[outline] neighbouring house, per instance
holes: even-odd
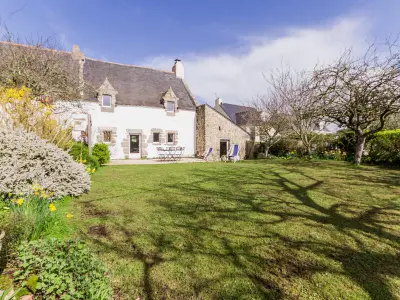
[[[197,143],[196,146],[196,152],[200,155],[211,146],[213,149],[213,155],[215,158],[219,158],[224,155],[227,155],[230,147],[234,144],[238,144],[240,148],[240,152],[239,155],[241,159],[245,158],[247,144],[251,139],[250,134],[245,130],[236,124],[225,114],[217,110],[206,104],[204,104],[197,107],[196,136]]]
[[[63,112],[63,118],[71,121],[74,127],[73,134],[76,139],[85,138],[90,146],[96,143],[106,143],[109,147],[112,159],[125,159],[152,158],[157,157],[157,147],[164,146],[185,146],[184,156],[194,156],[196,141],[196,102],[184,80],[184,66],[177,58],[171,72],[163,71],[145,67],[108,62],[87,58],[80,50],[78,46],[74,46],[71,55],[80,63],[80,75],[86,86],[91,87],[81,92],[83,100],[79,102],[79,107],[74,107]],[[59,107],[69,105],[62,101],[58,102]]]

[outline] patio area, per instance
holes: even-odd
[[[159,159],[129,159],[115,160],[111,160],[109,164],[106,165],[136,165],[157,164],[167,164],[186,163],[205,162],[205,160],[198,158],[181,158],[180,160],[176,160],[172,161],[171,160],[167,161]]]

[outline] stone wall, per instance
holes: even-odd
[[[205,105],[201,105],[203,106],[198,106],[196,110],[196,153],[197,155],[201,155],[204,153],[206,145],[205,144]]]
[[[220,140],[225,139],[230,140],[230,147],[234,144],[239,144],[240,150],[239,154],[242,160],[245,156],[246,150],[246,141],[250,141],[250,136],[247,132],[217,111],[207,105],[202,105],[197,108],[197,116],[196,121],[197,131],[196,135],[197,139],[197,147],[196,145],[197,154],[201,154],[209,147],[213,147],[213,154],[214,158],[220,158]]]

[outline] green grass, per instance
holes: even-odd
[[[104,167],[92,176],[92,189],[89,194],[69,203],[74,213],[73,224],[111,270],[113,284],[118,298],[135,299],[139,296],[145,299],[360,299],[400,299],[400,171],[373,167],[354,168],[343,162],[310,162],[273,160],[252,162],[121,166]]]

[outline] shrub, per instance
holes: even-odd
[[[94,156],[88,156],[87,158],[86,165],[91,168],[96,168],[97,170],[100,166],[100,164],[98,158]]]
[[[293,151],[300,153],[298,154],[302,153],[299,140],[292,135],[290,135],[280,140],[270,148],[270,154],[275,156],[282,157],[290,155]]]
[[[26,282],[35,275],[36,279],[36,284],[30,286],[31,291],[41,299],[112,299],[112,293],[109,279],[107,276],[107,271],[99,259],[93,255],[85,245],[80,241],[66,241],[55,239],[46,239],[24,243],[18,248],[17,255],[17,266],[18,270],[14,273],[14,279],[18,285],[26,286]]]
[[[88,159],[89,153],[88,147],[85,143],[81,142],[78,142],[74,143],[69,151],[69,153],[73,158],[75,161],[86,160]]]
[[[346,160],[349,161],[353,161],[354,159],[355,152],[356,138],[354,131],[347,130],[344,130],[337,132],[337,139],[334,145],[343,152],[346,153]]]
[[[69,152],[69,153],[73,158],[74,160],[85,164],[89,167],[92,168],[96,168],[96,169],[100,167],[100,164],[98,158],[93,156],[89,155],[89,151],[88,147],[85,143],[79,142],[78,143],[74,143]]]
[[[373,138],[369,142],[369,155],[368,159],[372,162],[381,163],[400,164],[400,128],[395,130],[388,130],[376,133]]]
[[[72,127],[59,123],[53,113],[54,107],[50,104],[46,104],[36,100],[30,89],[23,86],[20,88],[0,88],[0,116],[2,122],[13,128],[23,127],[27,131],[35,133],[39,137],[48,141],[65,150],[68,149],[73,141],[72,132]]]
[[[54,145],[42,140],[34,134],[25,132],[22,129],[12,130],[0,129],[0,195],[9,193],[16,194],[20,193],[25,194],[30,194],[32,187],[35,183],[43,187],[46,191],[51,192],[57,197],[69,195],[78,196],[89,191],[90,187],[90,178],[86,171],[84,166],[74,162],[71,156]]]
[[[108,163],[110,160],[110,153],[109,149],[107,145],[103,143],[98,143],[96,144],[95,144],[92,150],[92,155],[98,159],[98,162],[102,165]]]

